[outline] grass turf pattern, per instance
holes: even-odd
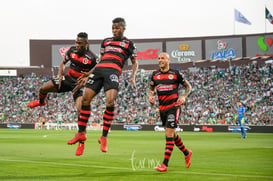
[[[179,132],[185,146],[193,151],[191,168],[186,169],[185,164],[184,155],[175,147],[169,163],[168,171],[163,173],[158,172],[153,167],[163,162],[165,142],[164,132],[142,131],[111,131],[108,136],[108,152],[104,153],[100,151],[100,147],[98,143],[98,139],[101,135],[101,131],[88,131],[84,154],[81,156],[75,156],[77,145],[67,145],[66,142],[74,136],[75,131],[59,130],[38,130],[16,129],[0,129],[0,180],[62,180],[66,181],[71,180],[101,180],[120,181],[124,180],[128,181],[165,180],[176,180],[224,181],[237,180],[241,181],[264,180],[273,180],[273,134],[269,133],[265,134],[261,133],[247,133],[247,139],[241,139],[239,133],[192,132]]]

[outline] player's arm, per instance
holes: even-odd
[[[185,79],[183,86],[184,84],[185,90],[185,91],[183,95],[186,99],[192,90],[192,87],[190,83],[186,80]]]
[[[65,67],[65,66],[68,61],[64,58],[60,64],[59,66],[59,70],[58,74],[59,78],[59,90],[61,86],[61,82],[63,78]]]
[[[155,99],[154,92],[155,87],[154,87],[150,85],[149,88],[148,93],[148,97],[149,103],[153,105],[155,103]]]
[[[192,90],[192,87],[190,83],[186,80],[184,80],[183,85],[185,89],[185,90],[184,94],[180,97],[179,98],[177,101],[178,105],[184,104],[186,101],[186,99]]]
[[[135,84],[136,79],[136,75],[138,68],[138,63],[136,59],[137,58],[133,58],[131,59],[132,65],[132,75],[130,79],[129,78],[129,82],[131,82],[134,87],[135,89],[136,87],[136,82]]]

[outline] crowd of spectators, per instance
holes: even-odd
[[[248,64],[250,65],[233,66],[226,69],[214,68],[199,68],[181,71],[184,77],[191,83],[193,90],[188,99],[186,104],[181,107],[181,117],[178,124],[204,125],[209,124],[220,124],[235,125],[237,120],[236,113],[236,101],[241,100],[247,108],[246,116],[248,125],[273,125],[273,64]],[[38,98],[38,93],[39,87],[51,78],[33,74],[19,77],[0,77],[0,95],[0,123],[34,123],[38,122],[42,119],[46,119],[47,122],[57,122],[72,123],[77,121],[77,115],[75,106],[71,92],[65,93],[50,93],[47,99],[47,105],[31,109],[26,106],[29,102]],[[123,71],[120,80],[120,88],[116,104],[114,123],[137,124],[160,124],[157,105],[151,106],[148,101],[147,94],[151,72],[140,69],[137,74],[137,91],[132,87],[128,80],[130,76],[131,71]],[[100,92],[91,103],[92,112],[89,123],[101,123],[103,111],[105,110],[105,98],[103,92]]]

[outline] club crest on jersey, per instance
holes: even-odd
[[[86,58],[84,58],[82,62],[84,63],[82,64],[88,64],[88,59]]]
[[[174,79],[174,77],[171,73],[168,77],[170,79]]]
[[[110,80],[113,82],[118,82],[118,76],[114,74],[111,74],[110,76]]]
[[[160,75],[157,75],[157,79],[160,79]]]

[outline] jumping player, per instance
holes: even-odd
[[[165,128],[165,133],[166,141],[164,159],[163,163],[157,167],[154,168],[161,172],[167,171],[168,163],[172,153],[175,144],[183,153],[185,157],[185,165],[188,169],[191,164],[191,159],[192,151],[187,149],[182,141],[180,137],[176,132],[175,129],[177,126],[178,119],[180,112],[180,105],[184,104],[188,95],[191,92],[192,88],[190,84],[187,80],[184,80],[182,76],[178,71],[171,69],[169,64],[170,62],[169,55],[163,51],[158,58],[159,70],[153,72],[151,77],[149,91],[148,90],[149,101],[151,105],[155,104],[154,90],[156,89],[157,94],[159,102],[159,106],[160,116],[162,124]],[[180,98],[178,94],[180,84],[186,89],[184,93]]]
[[[138,64],[136,58],[136,48],[133,42],[125,37],[124,38],[124,33],[126,25],[124,18],[115,18],[112,22],[112,29],[113,37],[104,39],[101,44],[101,60],[96,66],[93,72],[89,77],[87,81],[85,86],[84,91],[80,113],[80,117],[78,119],[78,125],[79,129],[74,138],[68,141],[67,144],[74,144],[80,141],[85,141],[87,137],[86,136],[86,128],[91,112],[91,108],[90,104],[93,98],[98,94],[100,90],[104,87],[104,91],[106,96],[106,108],[103,115],[103,125],[102,136],[99,138],[100,148],[102,152],[107,152],[107,138],[108,132],[111,126],[111,123],[114,117],[115,101],[117,97],[119,84],[119,77],[122,71],[124,65],[128,58],[130,58],[132,63],[132,75],[129,80],[136,89],[135,79],[138,68]]]
[[[28,107],[33,108],[39,106],[43,106],[47,104],[45,100],[49,92],[57,92],[59,93],[72,91],[74,100],[76,104],[78,115],[81,107],[81,101],[83,93],[83,89],[79,89],[75,91],[72,90],[77,86],[78,82],[77,82],[80,78],[87,77],[91,74],[92,70],[97,63],[98,58],[94,53],[89,50],[88,38],[88,34],[84,32],[80,32],[77,36],[75,46],[70,47],[60,65],[59,70],[58,77],[51,80],[42,85],[39,90],[39,100],[32,101],[28,105]],[[80,142],[77,150],[75,154],[77,155],[81,155],[83,150],[84,145]],[[69,61],[71,62],[70,67],[67,74],[64,75],[65,66]]]

